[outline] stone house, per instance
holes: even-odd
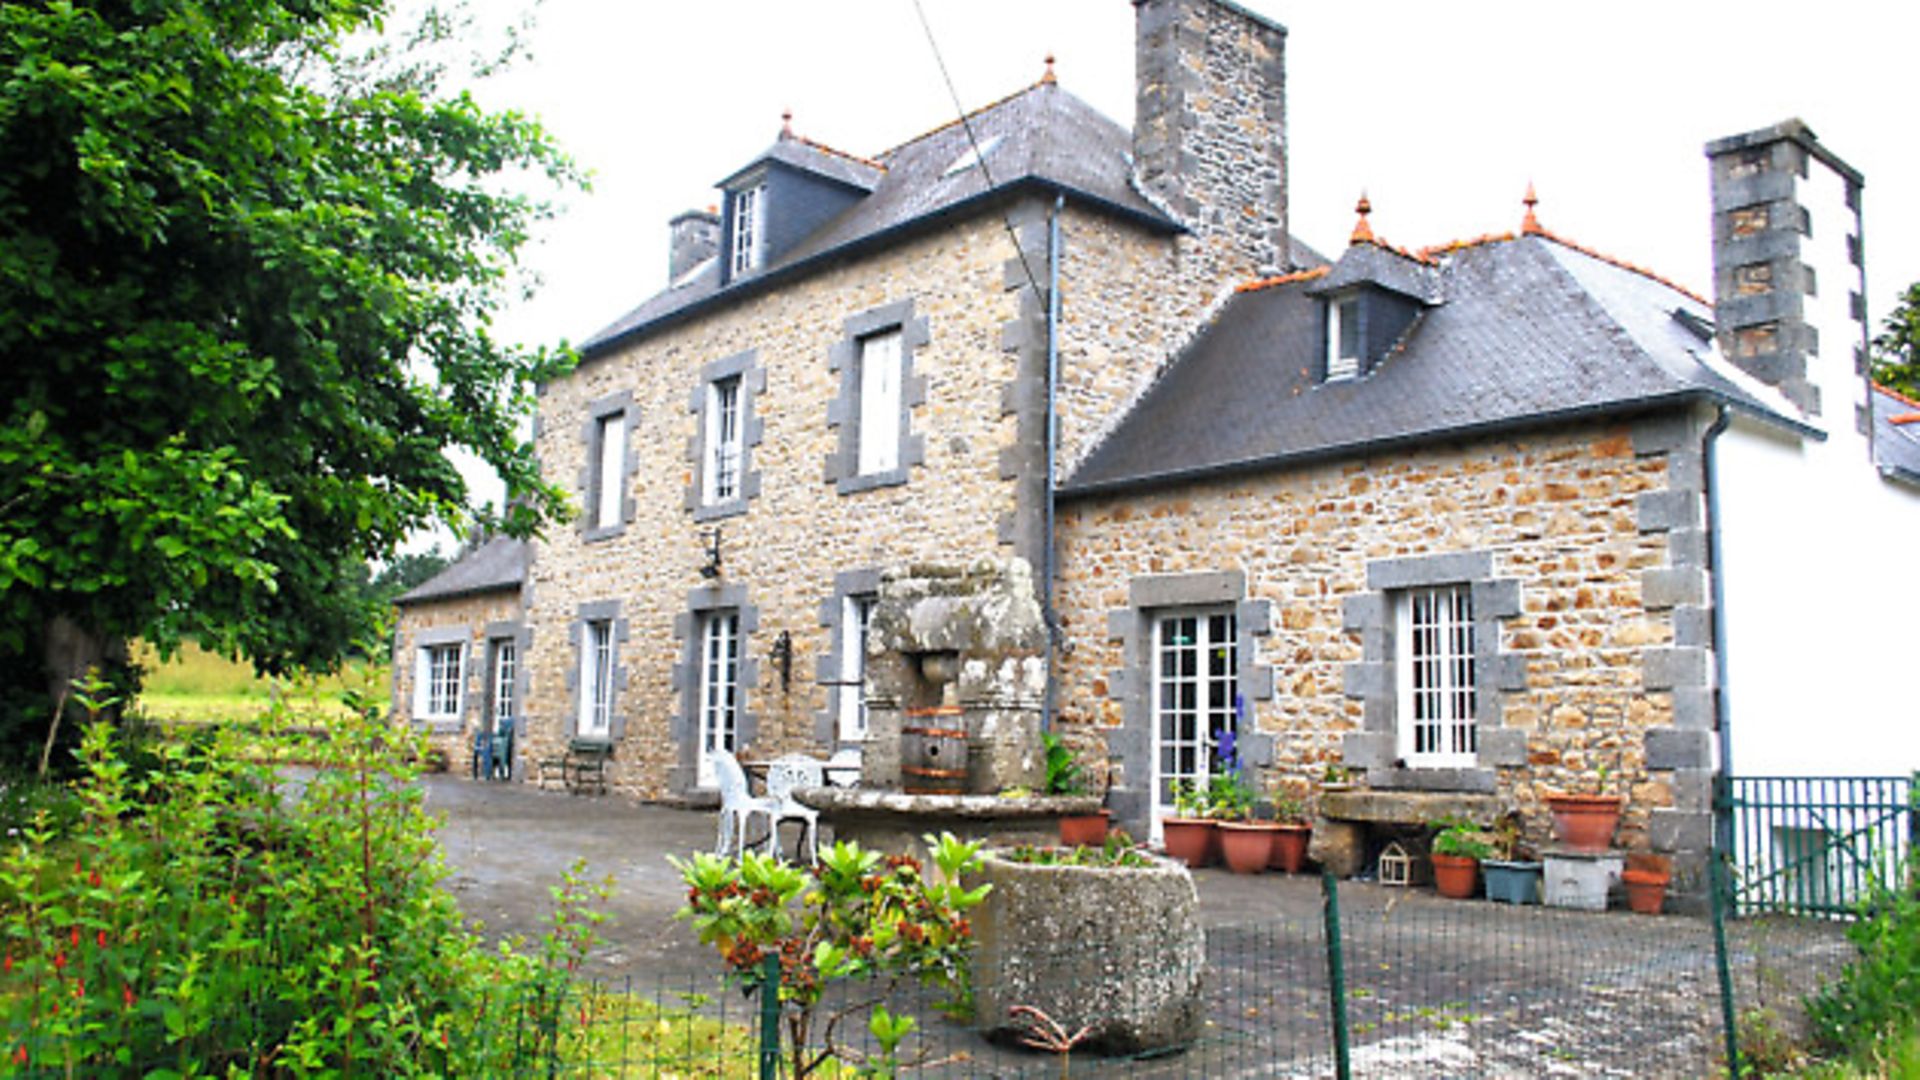
[[[1349,248],[1330,263],[1288,233],[1282,27],[1223,0],[1137,0],[1137,114],[1130,130],[1094,113],[1051,77],[869,159],[782,132],[767,152],[720,180],[720,210],[672,219],[669,286],[584,342],[579,369],[544,388],[535,438],[543,468],[578,491],[582,516],[524,549],[520,575],[489,575],[487,590],[429,583],[408,597],[396,646],[396,703],[443,727],[457,695],[416,685],[451,680],[485,701],[516,694],[520,768],[580,735],[613,741],[615,784],[651,798],[711,798],[713,747],[824,751],[866,739],[870,615],[889,571],[913,565],[1024,561],[1053,632],[1044,718],[1106,769],[1117,816],[1146,835],[1174,780],[1217,770],[1216,733],[1231,727],[1265,784],[1311,792],[1326,765],[1345,764],[1416,817],[1433,792],[1493,796],[1541,829],[1540,793],[1604,782],[1628,795],[1627,843],[1697,857],[1710,838],[1710,780],[1726,760],[1728,658],[1748,642],[1800,639],[1803,657],[1851,651],[1844,634],[1808,635],[1764,600],[1794,549],[1720,535],[1792,526],[1796,544],[1839,543],[1851,530],[1839,509],[1817,522],[1765,495],[1779,470],[1847,471],[1849,496],[1911,518],[1920,454],[1907,404],[1868,388],[1857,175],[1796,123],[1711,145],[1718,304],[1549,232],[1528,204],[1515,232],[1408,252],[1373,236],[1364,202]],[[1823,507],[1838,488],[1810,472],[1799,489]],[[511,673],[479,662],[510,641]],[[1828,617],[1826,591],[1793,617]]]

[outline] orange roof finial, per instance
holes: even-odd
[[[1355,208],[1358,215],[1358,219],[1350,237],[1350,244],[1375,243],[1376,239],[1367,220],[1372,208],[1364,189]]]
[[[1535,212],[1535,207],[1539,201],[1535,191],[1533,183],[1529,181],[1523,203],[1526,208],[1521,228],[1523,234],[1531,235],[1543,233],[1544,230],[1537,219]]]
[[[1054,85],[1057,81],[1055,70],[1055,56],[1050,51],[1045,57],[1045,71],[1040,81],[1041,85]]]
[[[782,127],[780,135],[784,138],[789,138],[793,137],[792,123],[793,115],[792,109],[790,107],[782,111]]]

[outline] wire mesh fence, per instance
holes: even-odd
[[[1352,886],[1331,894],[1326,919],[1284,919],[1212,928],[1206,933],[1203,966],[1189,984],[1174,957],[1116,952],[1103,942],[1080,941],[1025,958],[1024,986],[1053,1007],[1044,1017],[948,1016],[930,990],[911,984],[835,982],[816,1006],[800,1062],[820,1076],[845,1076],[888,1059],[866,1024],[872,1004],[917,1017],[915,1030],[892,1053],[906,1075],[934,1077],[1554,1077],[1701,1077],[1725,1071],[1723,1018],[1712,921],[1704,917],[1590,913],[1442,899],[1417,891]],[[709,979],[683,983],[593,988],[559,1011],[559,1037],[543,1042],[507,1004],[472,1033],[501,1065],[495,1076],[794,1076],[792,1013]],[[1808,920],[1739,921],[1728,928],[1733,984],[1755,1000],[1794,1002],[1847,954],[1837,926]],[[1157,1008],[1192,1022],[1165,1045],[1105,1048],[1072,1038],[1078,1029],[1111,1020],[1151,1028],[1134,1013]],[[1149,1000],[1109,990],[1108,983],[1189,993],[1188,1000]],[[776,1023],[775,1057],[763,1059],[763,1023]],[[974,971],[977,986],[1001,974],[984,962]],[[1052,1040],[1053,1051],[1025,1045]]]
[[[851,1076],[890,1059],[867,1024],[873,1004],[916,1017],[915,1029],[890,1054],[905,1075],[933,1077],[1549,1077],[1696,1077],[1725,1074],[1726,1044],[1713,919],[1701,916],[1639,916],[1442,899],[1423,891],[1325,881],[1324,916],[1279,918],[1209,929],[1198,961],[1081,940],[1025,956],[1021,985],[1040,1012],[1021,1016],[944,1014],[934,990],[911,983],[834,981],[814,1008],[801,1053],[794,1055],[795,1010],[707,975],[571,986],[558,999],[524,989],[503,989],[479,1000],[447,1033],[457,1074],[494,1077],[676,1077]],[[1727,921],[1727,975],[1744,1025],[1791,1027],[1802,996],[1841,968],[1851,954],[1840,924],[1833,920],[1775,917]],[[20,1076],[65,1075],[57,1047],[38,1045],[31,1060],[0,1072]],[[1112,1024],[1149,1036],[1102,1046],[1075,1033]],[[260,1046],[241,1068],[246,1075],[278,1075],[270,1047]],[[85,1075],[138,1075],[176,1062],[127,1063]],[[1006,973],[984,956],[973,970],[976,991]]]

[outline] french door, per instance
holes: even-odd
[[[1193,783],[1204,787],[1220,770],[1219,741],[1221,733],[1237,729],[1237,620],[1230,610],[1173,611],[1155,617],[1153,638],[1152,697],[1155,774],[1153,779],[1156,811],[1152,828],[1156,841],[1160,831],[1160,818],[1172,811],[1176,784]]]

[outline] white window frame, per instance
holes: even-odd
[[[611,738],[612,722],[613,682],[615,674],[614,653],[614,624],[612,619],[594,619],[585,621],[581,634],[579,666],[577,736],[584,738]]]
[[[904,334],[898,326],[859,339],[858,414],[856,433],[856,474],[864,476],[888,473],[900,468],[902,387],[904,369]]]
[[[717,609],[702,614],[699,621],[698,718],[697,764],[699,784],[704,787],[715,786],[713,758],[717,750],[736,751],[740,716],[740,669],[742,654],[740,635],[740,615],[737,609]]]
[[[598,417],[595,425],[594,500],[593,522],[596,529],[618,528],[623,522],[623,496],[626,449],[626,413],[622,411]]]
[[[515,712],[515,686],[517,659],[517,642],[512,638],[498,638],[492,642],[492,720],[495,730],[513,721]]]
[[[1214,732],[1231,728],[1239,737],[1236,704],[1239,662],[1238,619],[1232,608],[1163,609],[1152,613],[1150,711],[1152,725],[1155,815],[1152,829],[1157,835],[1160,817],[1172,810],[1171,785],[1178,780],[1194,780],[1204,786],[1217,771],[1218,741]],[[1168,641],[1169,631],[1179,631],[1186,640]],[[1193,624],[1189,639],[1182,624]],[[1184,714],[1185,724],[1168,712]],[[1182,730],[1169,731],[1170,720]]]
[[[710,506],[731,502],[740,498],[744,455],[742,427],[744,376],[730,375],[708,382],[704,412],[706,460],[703,464],[703,504]]]
[[[1356,378],[1358,374],[1360,361],[1357,324],[1358,302],[1356,297],[1350,295],[1328,299],[1327,381]],[[1345,327],[1350,320],[1355,323],[1355,348],[1351,354],[1342,351],[1342,340]]]
[[[1409,768],[1474,767],[1477,763],[1477,667],[1471,586],[1460,583],[1403,589],[1394,593],[1396,636],[1397,752]]]
[[[732,229],[730,257],[731,275],[737,278],[761,266],[763,251],[765,184],[760,184],[734,192],[732,199]]]
[[[868,732],[868,713],[864,690],[867,645],[869,637],[871,615],[878,598],[873,593],[848,594],[842,598],[839,629],[841,659],[837,692],[838,739],[844,742],[864,741]]]
[[[464,644],[456,642],[424,644],[417,647],[414,693],[414,717],[418,721],[439,723],[458,722],[462,712],[464,683]]]

